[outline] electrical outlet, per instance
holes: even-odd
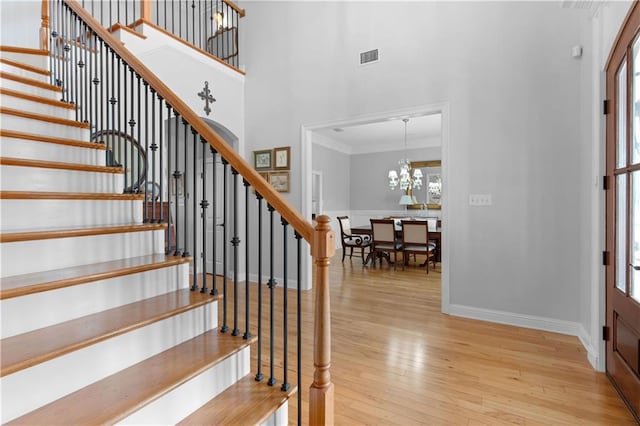
[[[492,198],[491,194],[473,194],[469,195],[469,205],[472,206],[488,206],[492,205]]]

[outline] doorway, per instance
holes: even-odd
[[[640,8],[636,1],[621,30],[606,67],[606,89],[610,110],[606,119],[606,177],[608,182],[606,194],[606,251],[608,258],[606,269],[606,373],[638,421],[640,421],[640,35]]]
[[[393,110],[375,114],[360,116],[348,119],[311,125],[303,125],[301,129],[301,141],[302,213],[305,218],[311,219],[313,211],[312,145],[315,131],[322,129],[332,129],[380,122],[400,117],[416,117],[426,115],[441,114],[441,145],[443,192],[443,204],[441,212],[442,221],[449,226],[453,226],[450,221],[446,200],[446,193],[453,191],[449,185],[448,173],[449,167],[449,123],[450,117],[448,101],[443,103],[431,104],[405,109]],[[448,232],[443,232],[441,242],[443,249],[441,255],[442,274],[441,291],[441,311],[448,314],[450,310],[449,273],[449,236]],[[308,283],[312,282],[312,266],[309,261],[302,265],[304,277]]]

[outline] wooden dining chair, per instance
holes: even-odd
[[[433,261],[434,270],[436,265],[436,254],[435,256],[436,245],[429,241],[429,237],[428,222],[423,220],[404,220],[401,222],[402,232],[403,267],[408,263],[409,254],[420,254],[426,256],[426,260],[421,266],[426,266],[426,272],[429,273],[429,261]]]
[[[393,253],[394,257],[394,270],[396,270],[397,260],[397,253],[402,251],[402,243],[396,237],[394,219],[370,219],[372,231],[372,242],[373,264],[375,264],[375,259],[381,255],[385,256],[390,262],[390,254]],[[382,264],[382,260],[380,257],[380,264]]]
[[[342,247],[343,251],[342,256],[342,261],[343,263],[348,249],[350,250],[349,257],[352,258],[354,248],[355,249],[360,249],[362,259],[365,264],[365,249],[371,246],[371,237],[367,235],[354,235],[351,231],[350,221],[348,216],[341,216],[337,218],[340,226]]]

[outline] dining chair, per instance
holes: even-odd
[[[381,255],[385,255],[389,261],[390,255],[392,252],[394,256],[394,270],[396,270],[397,260],[397,253],[402,251],[402,243],[396,237],[395,227],[393,219],[370,219],[372,234],[372,242],[373,264],[375,264],[375,259]],[[380,259],[380,264],[382,264],[382,259]]]
[[[408,261],[408,254],[414,254],[414,260],[416,254],[426,255],[426,260],[421,266],[426,266],[426,272],[429,273],[429,261],[433,261],[434,270],[436,265],[436,254],[435,256],[436,245],[429,241],[429,235],[428,222],[423,220],[404,220],[401,225],[402,229],[403,270]]]
[[[354,248],[356,249],[360,249],[363,262],[365,264],[365,248],[370,247],[371,245],[371,237],[368,235],[356,235],[351,232],[350,220],[348,216],[337,217],[341,231],[341,239],[343,252],[342,255],[342,261],[343,263],[348,249],[350,250],[349,257],[352,258]]]

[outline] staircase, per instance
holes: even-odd
[[[142,223],[144,195],[122,194],[124,176],[122,168],[106,166],[105,146],[90,142],[89,124],[75,121],[74,106],[60,101],[60,88],[49,84],[48,51],[2,46],[0,50],[0,85],[1,285],[0,292],[1,332],[1,422],[12,424],[94,424],[101,423],[148,424],[287,424],[287,400],[295,391],[295,385],[288,393],[264,383],[256,384],[250,372],[250,348],[255,339],[242,339],[217,330],[217,304],[220,297],[189,290],[189,257],[164,255],[165,223]]]

